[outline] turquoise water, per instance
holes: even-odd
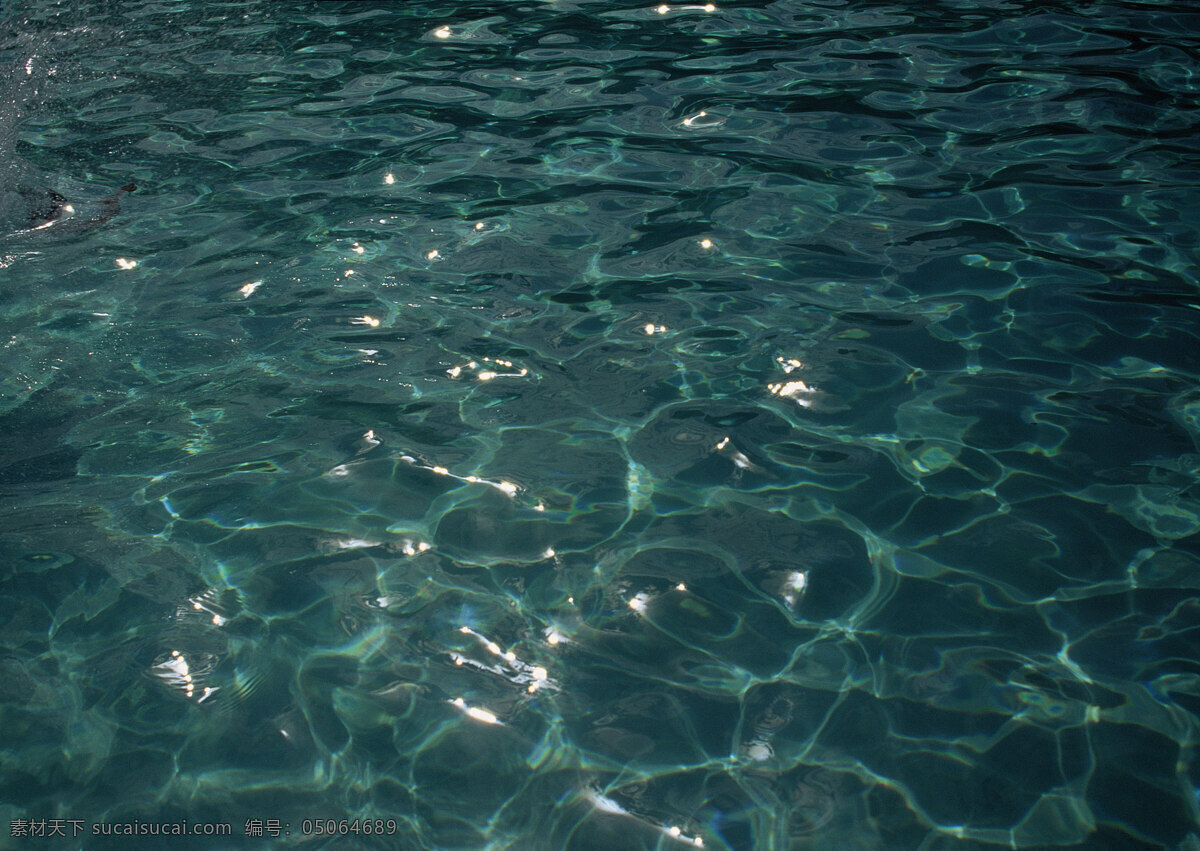
[[[1200,11],[1183,2],[781,2],[655,5],[625,2],[27,2],[4,7],[0,282],[0,836],[17,848],[787,849],[1200,848],[1200,385],[1199,217]],[[128,839],[106,830],[181,822],[230,824],[229,836]]]

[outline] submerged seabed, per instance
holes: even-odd
[[[109,224],[83,233],[11,232],[0,251],[2,535],[0,539],[0,812],[4,819],[229,822],[234,835],[170,846],[452,849],[1196,847],[1200,687],[1200,356],[1196,250],[1200,15],[1187,3],[797,2],[654,5],[625,2],[39,2],[9,6],[3,45],[11,152],[82,211],[132,180],[139,188]],[[314,840],[307,819],[381,819],[386,833]],[[250,819],[278,819],[290,838],[247,838]],[[62,847],[127,848],[129,839],[85,836]]]

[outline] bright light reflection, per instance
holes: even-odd
[[[223,615],[218,601],[214,600],[220,593],[215,589],[210,589],[189,599],[193,611],[202,611],[211,615],[211,621],[214,626],[221,627],[227,623],[228,619]]]
[[[381,546],[381,542],[369,539],[357,538],[347,538],[343,539],[333,539],[328,542],[330,546],[336,549],[343,549],[348,550],[370,548]]]
[[[177,650],[171,650],[171,658],[154,667],[158,676],[169,684],[183,686],[189,699],[193,696],[194,684],[190,671],[190,667],[185,657]]]
[[[386,173],[383,179],[383,182],[388,185],[393,185],[395,182],[394,174],[390,173]]]
[[[811,407],[814,401],[813,397],[818,392],[816,387],[809,385],[802,380],[795,379],[790,381],[768,384],[767,389],[774,395],[790,398],[803,408]],[[775,360],[786,374],[790,374],[804,366],[803,362],[798,359],[776,356]]]
[[[768,743],[760,741],[754,741],[746,748],[746,755],[751,759],[758,762],[766,761],[774,756],[773,750]]]
[[[508,670],[499,665],[491,666],[471,660],[457,653],[452,653],[451,657],[457,666],[467,665],[471,667],[501,676],[515,684],[525,686],[528,693],[536,693],[540,688],[558,689],[558,685],[550,679],[547,669],[541,666],[534,666],[520,659],[513,650],[504,651],[496,642],[477,632],[468,626],[464,625],[459,628],[460,633],[473,636],[489,653],[503,660]]]
[[[138,266],[138,261],[119,257],[115,259],[116,266],[123,270],[130,270]]]
[[[759,470],[759,468],[743,453],[735,447],[731,447],[730,442],[731,440],[727,435],[713,447],[717,451],[722,451],[729,447],[728,455],[738,469]]]
[[[804,381],[797,380],[795,381],[767,385],[768,390],[774,395],[790,398],[801,407],[808,408],[814,403],[812,397],[816,392],[816,388],[807,385]]]
[[[681,125],[688,128],[692,128],[705,129],[718,127],[724,124],[727,119],[721,116],[709,114],[706,110],[703,110],[682,120]]]
[[[179,650],[171,650],[170,657],[151,667],[151,673],[160,679],[165,685],[182,691],[187,699],[196,699],[197,703],[202,703],[217,692],[219,688],[204,687],[197,697],[196,690],[196,681],[186,657]]]
[[[600,794],[594,790],[589,789],[587,792],[587,797],[598,810],[612,814],[625,815],[630,814],[614,800]]]
[[[466,364],[453,366],[445,371],[452,378],[458,378],[468,371],[474,372],[476,379],[480,381],[489,381],[502,377],[524,377],[529,374],[527,368],[519,368],[511,361],[498,358],[485,357],[480,359],[485,363],[501,367],[510,371],[501,371],[497,369],[483,369],[481,363],[476,361],[470,361]]]
[[[589,788],[584,792],[585,796],[597,810],[613,815],[627,816],[645,824],[650,825],[660,830],[665,834],[679,841],[698,847],[705,847],[701,836],[687,836],[679,826],[665,826],[648,820],[628,811],[613,799],[601,794],[597,790]]]
[[[412,556],[432,550],[432,545],[424,541],[414,542],[406,538],[402,543],[401,550],[405,556]]]
[[[243,298],[247,298],[251,295],[262,285],[263,281],[262,280],[258,280],[246,284],[239,288],[238,292],[241,294]]]
[[[476,720],[489,724],[503,726],[502,723],[494,713],[484,709],[467,705],[463,699],[460,697],[454,699],[449,702],[461,709],[468,716]]]
[[[682,829],[676,826],[672,826],[664,831],[670,836],[682,842],[691,844],[695,847],[704,847],[703,838],[699,836],[688,836],[683,834]]]
[[[788,574],[784,581],[782,598],[786,604],[790,607],[794,606],[807,586],[807,573],[802,571],[796,571]]]
[[[672,826],[666,829],[666,834],[673,839],[677,839],[683,843],[690,843],[699,849],[704,846],[704,840],[699,837],[685,837],[682,828]]]
[[[321,549],[326,552],[344,550],[373,549],[382,546],[391,552],[399,552],[409,557],[430,551],[433,546],[427,542],[405,538],[397,542],[391,542],[373,539],[357,537],[325,539],[319,542]]]

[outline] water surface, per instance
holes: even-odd
[[[23,841],[34,847],[129,848],[131,839],[91,834],[100,824],[228,822],[231,836],[172,840],[179,848],[632,849],[1113,848],[1198,847],[1200,703],[1200,291],[1197,286],[1199,14],[1183,2],[775,2],[654,6],[627,2],[27,2],[3,6],[5,235],[0,242],[0,743],[0,812],[9,820],[79,819],[80,837]],[[35,230],[46,192],[69,200],[73,214]],[[106,222],[104,198],[136,183]],[[327,818],[343,836],[313,837]]]

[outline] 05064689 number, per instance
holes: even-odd
[[[304,819],[301,823],[301,832],[305,835],[394,835],[398,829],[398,823],[393,819],[381,819],[369,820],[357,819],[353,820],[341,819]]]

